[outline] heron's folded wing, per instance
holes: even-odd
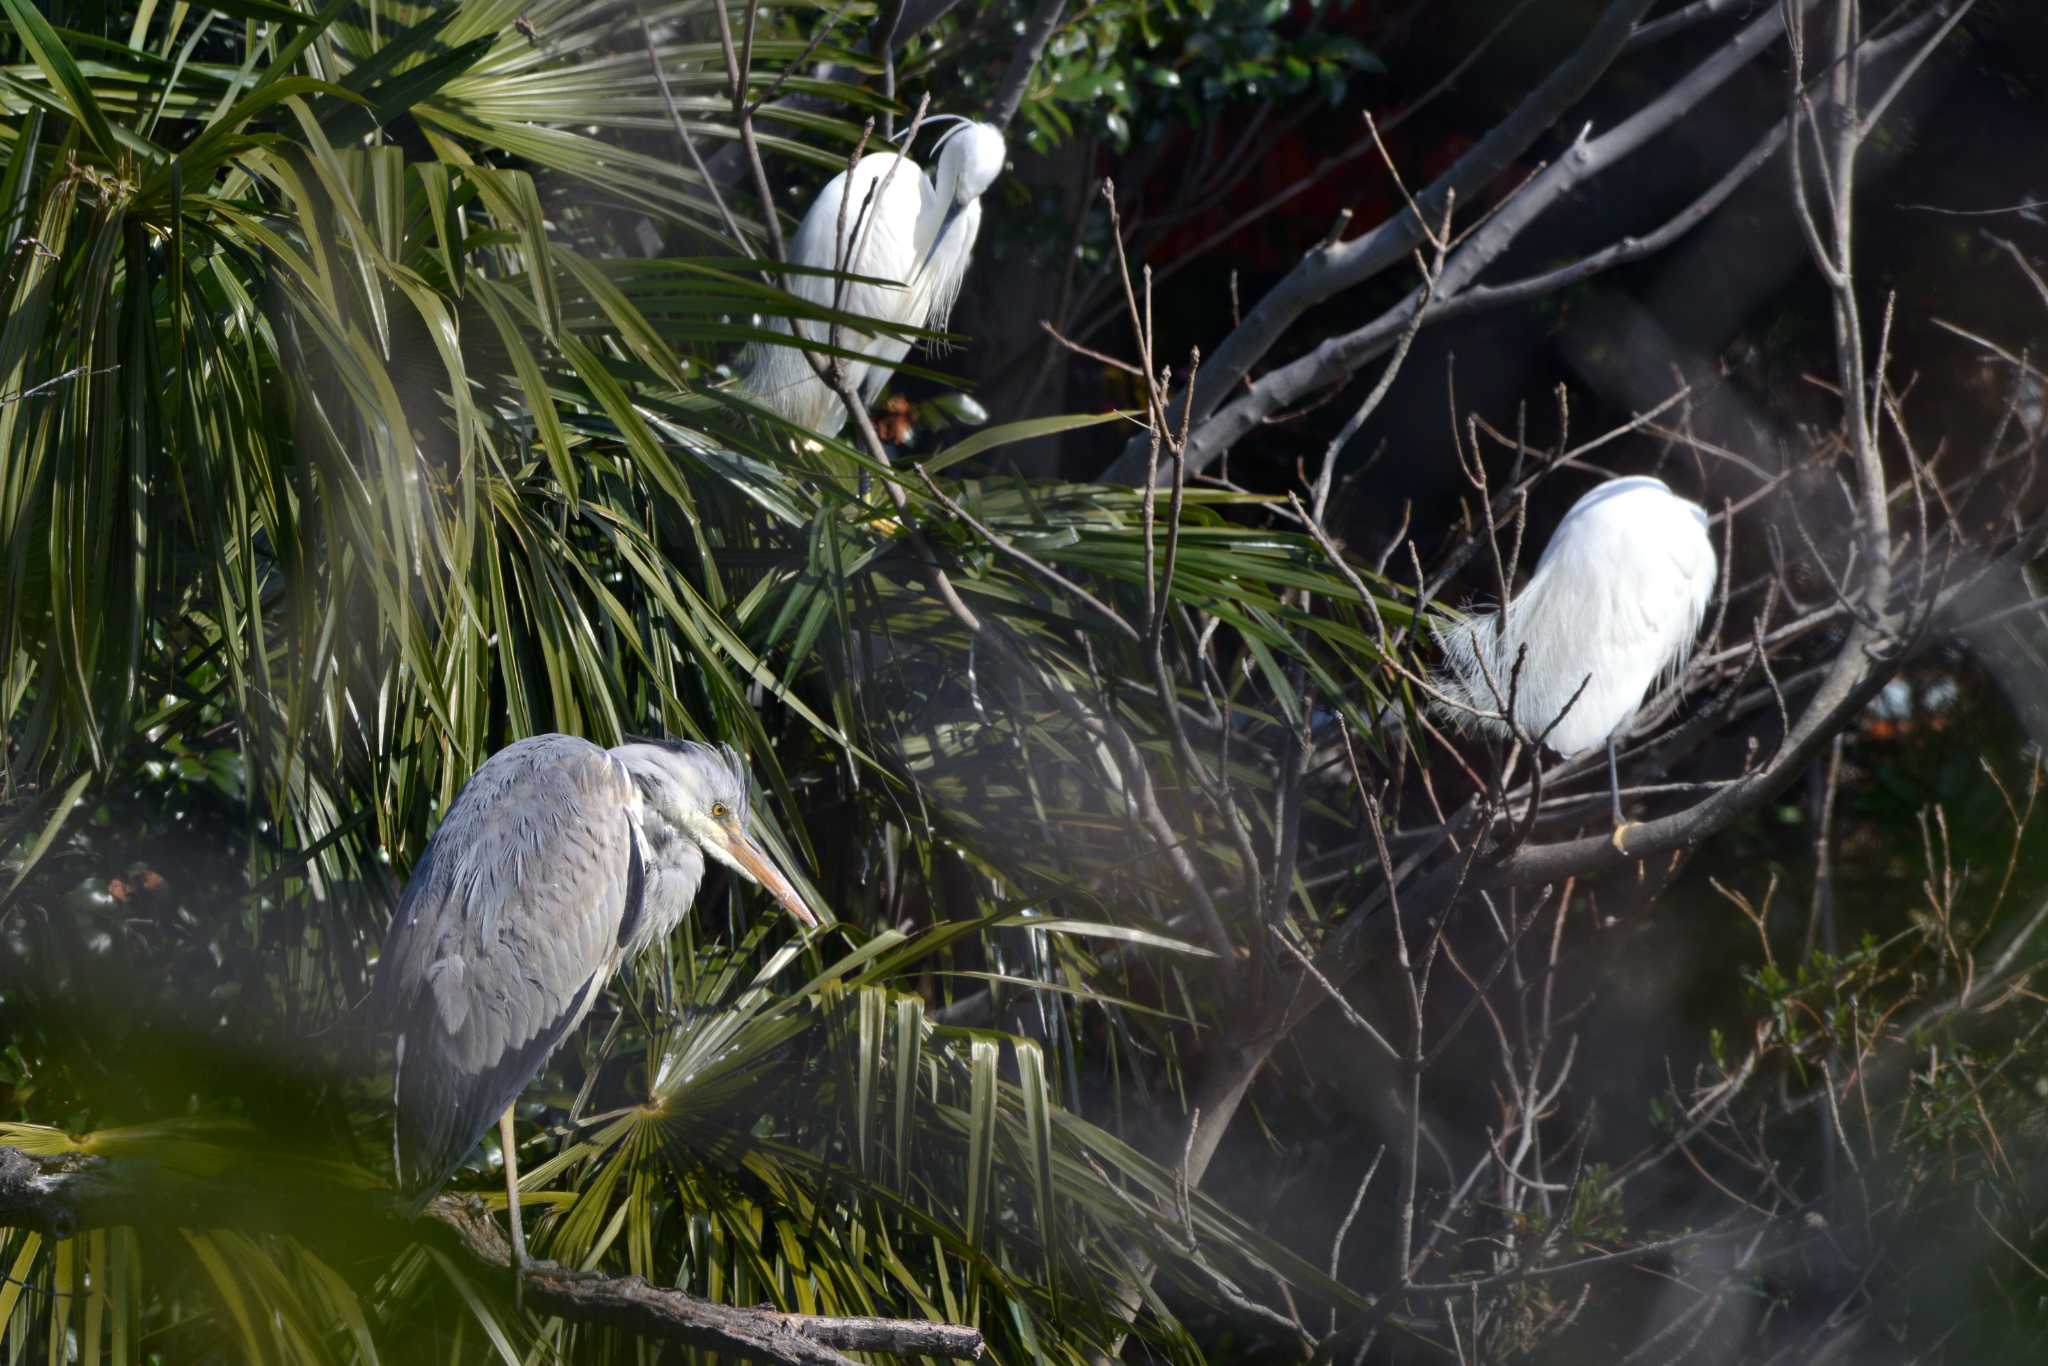
[[[380,965],[379,1012],[395,1038],[396,1163],[401,1184],[414,1191],[436,1188],[538,1071],[566,1032],[579,1022],[616,967],[621,928],[633,914],[635,842],[630,811],[638,796],[622,769],[601,748],[571,736],[542,736],[510,746],[487,761],[465,786],[440,827],[403,898]]]

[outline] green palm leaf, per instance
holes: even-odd
[[[48,906],[85,877],[138,783],[225,815],[236,879],[203,925],[212,1044],[272,1031],[340,1053],[401,871],[478,762],[514,735],[563,728],[608,743],[633,730],[729,739],[753,757],[764,839],[842,924],[843,955],[748,937],[741,898],[708,895],[673,948],[683,1021],[629,995],[608,1055],[588,1038],[542,1082],[534,1105],[565,1112],[580,1090],[619,1106],[528,1171],[550,1251],[741,1303],[977,1320],[1005,1356],[1087,1356],[1124,1331],[1113,1288],[1136,1256],[1170,1257],[1184,1220],[1163,1169],[1072,1111],[1077,1064],[1050,1041],[940,1026],[932,1009],[954,985],[1046,992],[1051,1017],[1167,1031],[1195,1014],[1152,988],[1209,960],[1148,892],[1125,804],[1054,693],[1115,715],[1175,789],[1196,790],[1169,740],[1176,713],[1227,735],[1274,723],[1187,671],[1160,697],[1135,646],[1094,647],[1087,607],[1001,553],[920,486],[906,488],[912,520],[989,623],[1030,651],[1031,673],[1004,677],[946,609],[865,452],[832,441],[808,446],[719,383],[717,365],[775,314],[843,317],[790,300],[756,268],[761,242],[732,242],[676,146],[658,61],[691,137],[712,148],[735,135],[707,0],[647,6],[653,54],[631,9],[561,0],[139,6],[87,33],[4,0],[13,27],[0,56],[0,214],[17,249],[0,264],[0,691],[9,747],[0,781],[0,897]],[[198,1228],[167,1241],[116,1228],[57,1244],[17,1231],[0,1248],[0,1317],[18,1342],[117,1362],[229,1344],[255,1358],[363,1360],[423,1324],[474,1356],[634,1355],[615,1335],[517,1321],[497,1287],[422,1251],[390,1250],[367,1282],[295,1239]],[[1373,609],[1307,538],[1271,530],[1267,504],[1207,489],[1188,493],[1171,580],[1138,494],[977,476],[944,486],[967,516],[1137,620],[1155,583],[1176,662],[1193,660],[1199,619],[1220,623],[1228,661],[1365,715],[1385,699],[1379,626],[1409,621],[1391,593]],[[875,94],[794,74],[809,9],[766,7],[750,81],[834,98],[851,118],[776,113],[769,154],[823,174],[840,165]],[[213,1163],[248,1154],[204,1129],[125,1129],[118,1088],[78,1082],[61,1117],[89,1149]],[[1197,1195],[1190,1217],[1221,1263],[1340,1299],[1312,1268]],[[319,1105],[324,1179],[367,1181],[354,1155],[383,1151],[382,1101],[335,1091]],[[924,463],[949,477],[1012,440],[1120,418],[1095,414],[985,430]],[[247,1092],[219,1071],[183,1091],[177,1112],[239,1113]],[[617,248],[626,215],[706,255],[631,260]],[[1042,981],[1001,967],[1002,935],[1030,931],[1049,945]],[[888,859],[924,905],[918,934],[869,871]],[[1213,815],[1192,814],[1188,842],[1218,869],[1234,858]],[[1179,1330],[1162,1306],[1144,1329],[1170,1346]],[[52,1130],[0,1141],[70,1143]]]

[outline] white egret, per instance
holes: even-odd
[[[1702,506],[1674,495],[1659,478],[1631,477],[1606,482],[1577,500],[1556,529],[1527,584],[1501,609],[1473,614],[1435,631],[1446,660],[1439,685],[1460,707],[1447,709],[1462,727],[1505,737],[1515,732],[1542,742],[1569,759],[1606,743],[1618,850],[1627,826],[1620,803],[1614,738],[1628,727],[1652,686],[1682,670],[1715,586],[1717,559]]]
[[[967,270],[981,220],[980,197],[1002,170],[1007,152],[1001,133],[992,125],[962,119],[939,140],[936,184],[909,158],[893,152],[875,152],[829,182],[810,207],[788,247],[790,264],[896,282],[890,285],[860,284],[822,275],[792,276],[789,289],[810,303],[908,328],[945,328]],[[750,344],[739,365],[742,386],[762,404],[797,425],[829,436],[838,434],[847,417],[838,398],[796,346]],[[870,405],[912,344],[908,338],[844,325],[837,329],[837,344],[864,357],[844,361],[849,382]],[[797,322],[794,335],[822,345],[835,341],[832,324],[806,318]],[[769,326],[790,333],[790,320],[777,318]]]

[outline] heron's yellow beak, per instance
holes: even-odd
[[[727,853],[736,867],[770,893],[806,928],[816,928],[819,922],[801,896],[760,847],[743,831],[734,824],[720,826]]]

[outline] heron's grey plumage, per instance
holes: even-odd
[[[379,967],[378,1014],[394,1033],[395,1162],[401,1186],[411,1191],[438,1188],[489,1124],[510,1105],[566,1033],[579,1022],[620,960],[619,926],[638,917],[644,879],[635,879],[637,788],[621,763],[594,744],[569,736],[545,735],[518,742],[491,756],[461,790],[405,890]]]
[[[807,917],[796,894],[744,837],[748,785],[743,764],[731,748],[652,740],[607,750],[577,737],[550,734],[517,741],[487,759],[458,794],[405,889],[380,959],[373,1009],[392,1039],[394,1055],[394,1158],[401,1187],[423,1195],[439,1187],[492,1122],[510,1106],[566,1034],[578,1025],[621,963],[669,934],[686,914],[703,878],[707,847]]]
[[[638,740],[610,751],[634,778],[642,801],[635,814],[647,870],[647,893],[632,922],[622,927],[624,958],[631,959],[668,936],[686,915],[705,873],[704,853],[675,813],[663,818],[661,807],[669,769],[660,757],[665,754],[685,758],[700,777],[700,789],[691,797],[700,807],[716,801],[728,806],[743,829],[749,817],[748,780],[742,760],[730,746],[715,746],[693,741]]]

